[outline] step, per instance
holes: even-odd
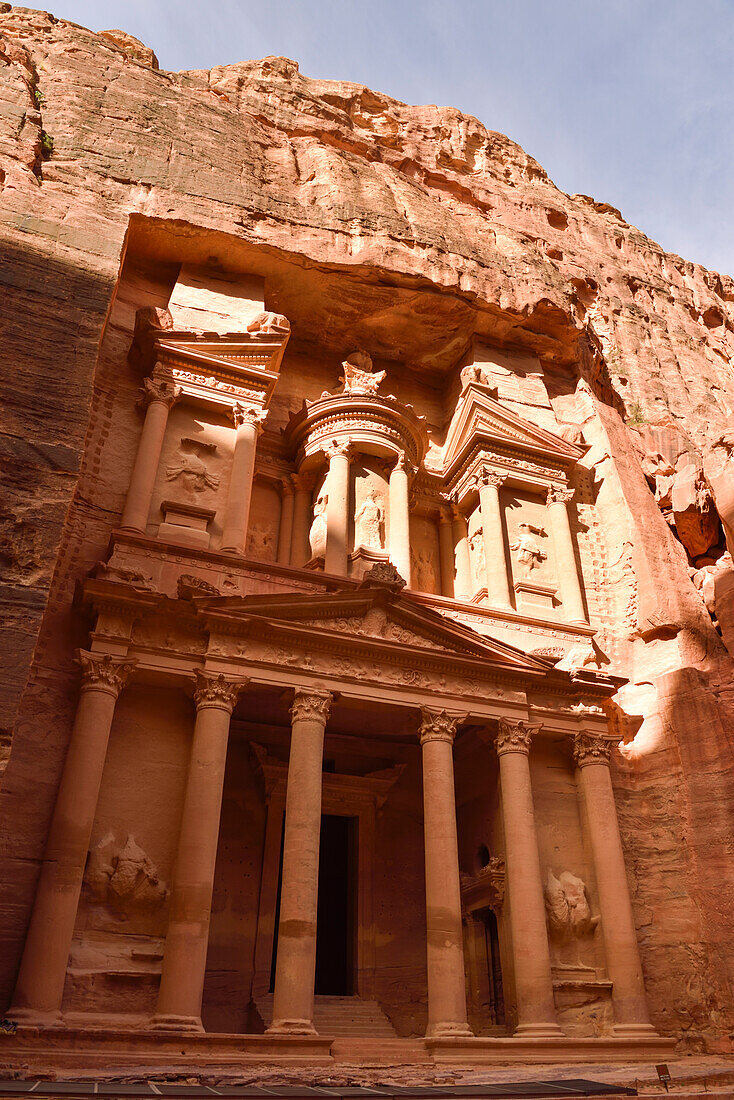
[[[314,1003],[314,1025],[320,1034],[344,1038],[356,1038],[362,1040],[375,1040],[396,1039],[396,1032],[377,1001],[371,1000],[363,1000],[357,997],[317,996]],[[267,994],[255,999],[255,1006],[266,1029],[272,1020],[273,1004],[273,994]]]

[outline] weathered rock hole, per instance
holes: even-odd
[[[554,229],[563,230],[568,227],[568,218],[565,212],[551,208],[548,208],[546,212],[548,222]]]

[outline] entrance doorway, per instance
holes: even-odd
[[[481,911],[479,915],[484,927],[485,945],[488,975],[489,1011],[490,1018],[493,1024],[504,1025],[506,1022],[497,919],[492,909],[488,908]]]
[[[356,936],[355,920],[357,887],[357,838],[358,818],[326,814],[321,819],[315,988],[316,995],[350,996],[354,994],[354,963]]]
[[[321,819],[318,897],[315,990],[316,995],[350,996],[355,994],[356,921],[358,880],[357,865],[358,817],[326,814]],[[270,982],[270,993],[274,990],[277,953],[283,854],[281,838],[281,849]]]

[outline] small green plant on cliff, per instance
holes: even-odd
[[[44,160],[50,159],[54,149],[54,138],[43,129],[41,132],[41,153]]]
[[[33,97],[35,106],[39,108],[46,104],[46,97],[40,89],[36,88],[33,91]]]
[[[629,407],[629,414],[626,419],[627,425],[631,427],[638,427],[645,424],[647,422],[642,405],[638,402],[632,402]]]

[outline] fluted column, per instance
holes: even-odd
[[[318,882],[324,732],[332,699],[330,693],[298,689],[291,709],[292,727],[286,799],[281,894],[272,1025],[269,1033],[314,1034],[313,1011],[316,953]]]
[[[291,549],[294,515],[294,488],[289,479],[283,479],[282,484],[281,507],[277,552],[277,560],[279,564],[289,565],[291,557]]]
[[[326,522],[327,529],[324,571],[328,573],[347,575],[348,547],[350,480],[349,442],[338,442],[334,441],[327,450],[329,465],[326,483],[327,489]]]
[[[294,500],[293,523],[290,556],[290,563],[293,567],[302,568],[311,557],[309,534],[312,518],[314,481],[309,475],[298,474],[293,477],[294,491]]]
[[[181,393],[180,387],[164,377],[156,364],[152,377],[144,381],[143,400],[147,405],[146,413],[121,521],[121,528],[145,533],[170,410]]]
[[[81,693],[55,804],[13,1001],[9,1016],[16,1020],[53,1022],[59,1019],[69,954],[116,701],[136,662],[79,650],[78,658],[82,669]]]
[[[499,758],[501,796],[505,844],[506,877],[509,901],[518,1019],[515,1035],[523,1037],[559,1037],[562,1033],[556,1020],[544,897],[535,824],[529,758],[531,739],[535,731],[521,723],[514,724],[501,719],[495,746]]]
[[[455,566],[454,555],[454,544],[451,518],[445,509],[442,509],[439,516],[439,544],[441,579],[441,592],[444,597],[453,598],[454,594],[454,570]]]
[[[455,565],[454,595],[457,600],[469,600],[473,593],[473,584],[467,520],[455,504],[452,508],[453,518],[453,530]]]
[[[236,403],[231,410],[236,431],[227,502],[225,511],[221,549],[225,552],[243,554],[245,548],[255,463],[255,457],[257,441],[266,413],[259,408]]]
[[[409,494],[409,486],[410,468],[404,452],[400,452],[389,476],[389,552],[390,560],[409,588],[411,584],[410,521]]]
[[[570,622],[587,623],[581,587],[577,568],[568,510],[568,506],[574,495],[571,489],[552,488],[547,492],[547,507],[548,521],[554,550],[555,564],[562,604],[562,614],[565,620]]]
[[[506,480],[505,476],[491,471],[483,471],[480,476],[479,493],[483,535],[486,578],[489,602],[491,606],[502,608],[511,608],[510,590],[505,548],[499,490]]]
[[[197,672],[196,714],[169,909],[169,917],[158,1002],[152,1026],[160,1030],[202,1031],[201,1012],[222,798],[231,713],[247,681],[229,681],[224,676]]]
[[[650,1022],[633,913],[629,892],[609,764],[612,740],[581,731],[574,739],[574,760],[579,769],[580,785],[585,806],[601,914],[601,926],[605,947],[607,970],[612,983],[612,1000],[615,1020],[614,1034],[627,1037],[647,1037],[656,1034]]]
[[[453,762],[453,745],[457,724],[466,716],[450,716],[444,711],[433,711],[423,707],[419,735],[422,751],[425,855],[428,997],[428,1037],[468,1036],[472,1034],[467,1023],[466,998]]]

